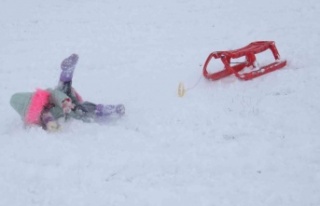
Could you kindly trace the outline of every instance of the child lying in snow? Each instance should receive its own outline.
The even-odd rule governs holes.
[[[54,89],[45,89],[47,90],[38,89],[34,92],[17,93],[11,96],[10,105],[17,111],[26,125],[37,125],[42,126],[43,129],[49,131],[56,131],[60,128],[57,120],[62,117],[66,119],[72,118],[79,119],[85,122],[102,121],[107,119],[112,116],[122,116],[125,112],[125,108],[123,104],[112,105],[95,104],[87,101],[83,101],[81,97],[72,86],[72,79],[74,70],[78,60],[78,55],[73,54],[61,62],[61,69],[62,69],[58,86]]]

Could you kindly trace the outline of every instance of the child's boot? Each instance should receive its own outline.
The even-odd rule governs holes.
[[[61,66],[62,71],[61,72],[60,77],[60,81],[65,83],[67,82],[71,82],[72,80],[74,70],[79,58],[77,54],[72,54],[72,55],[62,61]]]
[[[110,116],[115,114],[116,115],[121,116],[125,114],[125,109],[124,105],[120,104],[116,105],[105,105],[99,104],[96,106],[96,110],[95,112],[97,116]]]
[[[116,113],[121,116],[125,114],[125,108],[123,104],[119,104],[117,105],[116,106]]]

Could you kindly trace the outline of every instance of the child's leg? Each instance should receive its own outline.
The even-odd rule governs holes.
[[[62,82],[60,81],[58,85],[58,89],[70,97],[72,93],[72,81],[66,82]]]
[[[116,105],[110,105],[96,104],[89,102],[83,102],[82,104],[76,105],[75,110],[75,111],[79,111],[85,113],[89,113],[94,114],[98,116],[106,116],[114,114],[122,115],[125,113],[125,109],[124,105],[120,104]]]
[[[120,116],[124,115],[125,111],[125,107],[121,104],[115,105],[108,105],[96,104],[89,102],[83,102],[82,104],[76,105],[74,111],[77,115],[81,119],[87,122],[91,120],[99,120],[104,119],[109,117]]]
[[[72,82],[73,74],[74,70],[79,58],[77,54],[72,54],[72,55],[62,61],[61,66],[61,72],[59,80],[58,88],[69,96],[70,96],[72,89]]]
[[[96,104],[89,102],[84,102],[75,106],[74,111],[78,114],[84,114],[82,115],[90,114],[94,114],[96,109]]]

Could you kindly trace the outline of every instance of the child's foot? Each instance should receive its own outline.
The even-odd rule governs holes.
[[[125,109],[124,105],[120,104],[116,106],[116,112],[117,114],[122,116],[123,115],[125,114]]]
[[[62,72],[61,70],[60,81],[63,82],[70,82],[72,79],[74,70],[76,65],[79,58],[77,54],[72,54],[72,55],[62,61],[61,66]]]

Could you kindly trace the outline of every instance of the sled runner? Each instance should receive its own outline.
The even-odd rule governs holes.
[[[208,79],[213,80],[217,80],[233,74],[238,78],[242,80],[249,80],[276,70],[282,68],[286,65],[286,60],[280,60],[280,56],[274,42],[272,41],[256,41],[258,42],[253,42],[246,46],[242,48],[236,50],[222,51],[217,51],[210,54],[207,58],[204,65],[203,70],[203,75]],[[257,66],[256,58],[256,54],[266,51],[266,50],[270,49],[275,59],[273,63],[268,64],[264,66]],[[220,59],[224,65],[224,69],[218,72],[210,73],[206,70],[212,58]],[[241,58],[245,58],[245,62],[238,62],[234,64],[231,60]],[[243,68],[251,68],[251,71],[247,72],[243,72]]]

